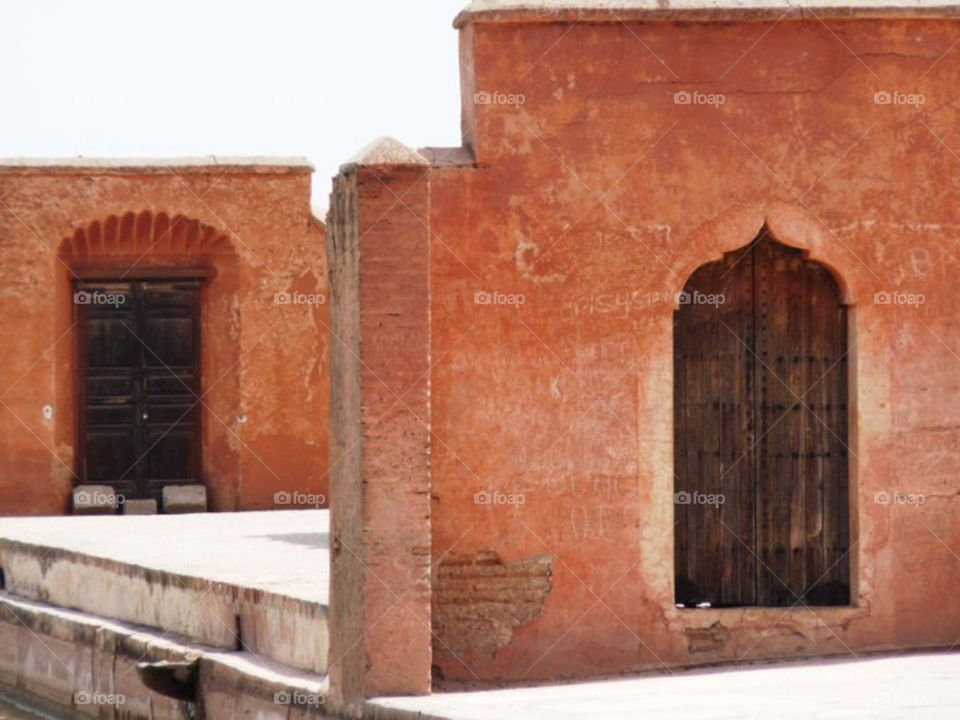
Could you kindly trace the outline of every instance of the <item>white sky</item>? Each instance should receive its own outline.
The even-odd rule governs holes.
[[[219,155],[300,155],[315,163],[314,202],[325,209],[331,177],[345,160],[374,138],[388,134],[413,147],[460,145],[458,39],[451,22],[467,0],[82,0],[0,0],[0,66],[4,82],[0,105],[0,157],[97,157]]]

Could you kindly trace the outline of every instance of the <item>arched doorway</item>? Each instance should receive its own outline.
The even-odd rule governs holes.
[[[61,243],[58,253],[74,343],[71,359],[73,386],[61,405],[71,409],[60,414],[61,421],[73,424],[75,485],[108,486],[128,500],[154,500],[161,509],[164,486],[177,485],[209,485],[211,463],[204,448],[213,448],[214,461],[224,457],[220,440],[230,429],[216,418],[225,416],[222,407],[237,407],[236,386],[223,380],[224,372],[236,365],[237,328],[231,303],[237,288],[236,252],[227,234],[194,218],[161,212],[145,211],[112,216],[81,226]]]
[[[674,335],[675,581],[677,605],[743,606],[846,605],[850,601],[849,558],[847,315],[838,284],[826,267],[805,258],[803,251],[777,243],[764,228],[752,243],[694,271],[679,299]]]

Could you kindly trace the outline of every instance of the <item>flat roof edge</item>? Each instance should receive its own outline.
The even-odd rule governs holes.
[[[659,6],[639,6],[613,2],[606,6],[579,7],[561,4],[525,5],[513,7],[469,7],[458,14],[453,25],[459,30],[471,24],[510,23],[618,23],[628,21],[671,21],[701,22],[804,19],[960,19],[960,3],[954,2],[928,5],[888,4],[864,5],[793,5],[788,7],[771,5],[739,5],[705,2],[697,5]]]
[[[168,173],[174,170],[182,172],[210,172],[250,174],[306,173],[314,171],[314,166],[304,157],[221,157],[212,155],[200,157],[158,158],[0,158],[0,173],[37,171],[54,172],[115,173]]]

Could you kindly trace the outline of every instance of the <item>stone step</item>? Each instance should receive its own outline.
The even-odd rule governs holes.
[[[74,488],[72,496],[72,510],[74,515],[90,515],[115,514],[120,504],[120,497],[110,485],[79,485]]]
[[[327,677],[280,664],[248,651],[225,651],[90,614],[23,599],[0,590],[0,691],[56,717],[120,717],[174,720],[197,716],[199,703],[207,720],[226,720],[239,717],[256,717],[265,720],[303,720],[326,717]],[[183,702],[149,690],[139,677],[137,664],[164,662],[197,664],[197,703]]]
[[[157,502],[153,499],[127,499],[121,504],[123,515],[157,515]]]
[[[196,513],[207,512],[207,494],[205,485],[193,484],[195,485],[168,485],[163,488],[162,498],[163,510],[165,514]]]
[[[205,485],[195,484],[167,485],[162,489],[162,501],[160,507],[155,499],[143,499],[125,498],[109,485],[79,485],[74,488],[72,498],[72,510],[74,515],[98,515],[115,514],[119,511],[126,515],[144,515],[157,514],[159,508],[166,514],[205,513],[208,509],[207,491]]]

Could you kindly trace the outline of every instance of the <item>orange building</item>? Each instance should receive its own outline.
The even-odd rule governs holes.
[[[206,159],[177,161],[6,161],[0,168],[0,237],[2,241],[4,304],[0,327],[7,340],[0,361],[0,473],[0,514],[50,514],[96,509],[83,503],[104,498],[129,512],[163,510],[165,487],[199,487],[198,500],[216,511],[321,504],[326,491],[327,448],[324,418],[328,401],[326,277],[322,226],[309,211],[311,167],[303,160]]]
[[[213,510],[314,506],[330,495],[330,682],[332,707],[356,710],[365,696],[425,693],[436,687],[557,680],[710,663],[954,645],[960,634],[960,613],[949,599],[960,593],[958,262],[960,246],[956,88],[960,82],[957,6],[853,2],[838,6],[749,2],[598,2],[477,0],[460,17],[463,148],[414,150],[386,138],[365,149],[335,179],[326,229],[309,212],[310,167],[301,161],[202,161],[162,163],[10,162],[0,168],[4,351],[0,356],[0,514],[67,513],[79,486],[121,493],[128,511],[175,508],[176,488],[200,489]]]
[[[475,683],[543,681],[694,664],[955,644],[960,614],[945,598],[960,593],[960,542],[957,321],[960,226],[955,88],[960,80],[955,6],[885,7],[884,3],[780,8],[761,3],[531,3],[477,0],[460,18],[464,148],[416,151],[382,140],[343,168],[333,191],[327,238],[333,305],[331,450],[333,579],[331,633],[332,682],[341,699]]]

